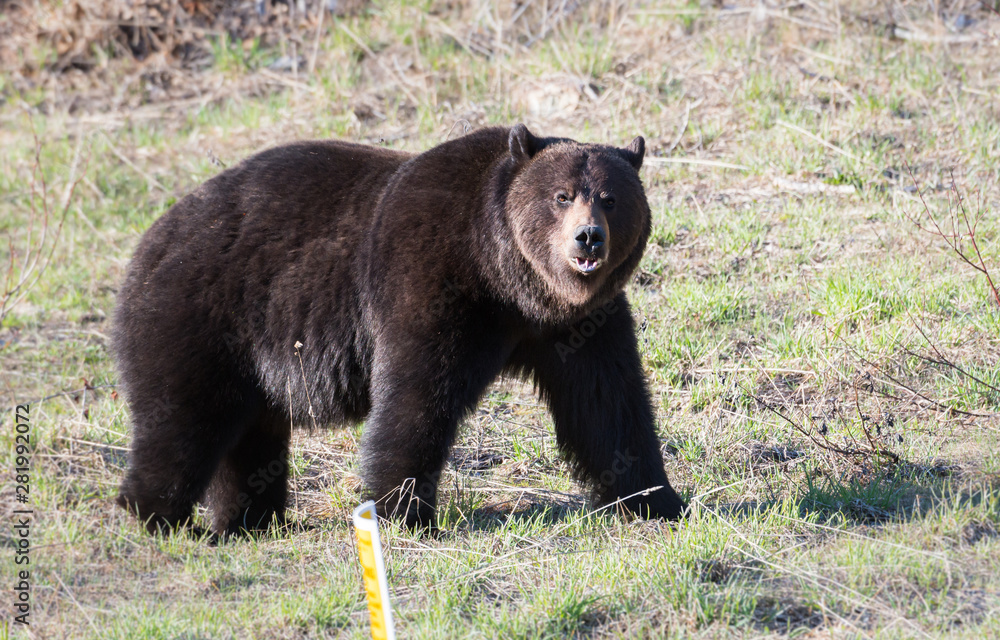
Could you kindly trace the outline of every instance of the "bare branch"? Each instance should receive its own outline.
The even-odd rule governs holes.
[[[982,254],[977,239],[977,232],[978,223],[982,216],[982,190],[978,191],[977,200],[979,204],[977,215],[970,219],[964,198],[957,185],[952,171],[951,176],[951,189],[957,203],[953,206],[949,195],[948,217],[951,219],[952,229],[951,233],[946,232],[932,213],[930,208],[917,184],[916,179],[909,164],[903,163],[912,181],[917,190],[917,194],[926,215],[933,229],[922,224],[920,219],[903,210],[903,214],[918,230],[940,237],[945,242],[957,258],[985,276],[994,301],[1000,306],[1000,293]],[[966,252],[962,244],[966,238],[972,247],[973,255]],[[960,223],[965,223],[963,232]]]
[[[83,171],[77,172],[83,141],[82,136],[78,134],[67,182],[61,202],[54,203],[60,208],[53,214],[48,184],[42,167],[41,154],[41,145],[33,119],[29,110],[28,118],[34,140],[34,154],[30,195],[30,208],[19,268],[17,259],[18,247],[12,232],[8,239],[10,258],[0,296],[0,327],[14,306],[25,298],[41,279],[51,263],[77,187],[84,177],[89,160],[89,152]],[[54,231],[50,223],[54,215],[59,217]],[[36,233],[36,225],[41,228]]]

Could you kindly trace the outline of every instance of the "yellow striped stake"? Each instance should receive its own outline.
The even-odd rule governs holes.
[[[375,505],[374,501],[368,501],[356,508],[353,513],[353,521],[357,537],[359,557],[363,570],[363,578],[367,595],[373,640],[396,640],[386,574],[379,535]]]

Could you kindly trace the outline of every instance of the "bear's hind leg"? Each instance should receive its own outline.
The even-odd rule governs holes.
[[[149,533],[168,533],[189,525],[194,504],[203,496],[224,450],[229,429],[220,429],[218,423],[207,419],[196,411],[187,411],[177,407],[169,418],[169,424],[140,419],[136,421],[129,461],[129,467],[116,502],[144,522]]]
[[[216,373],[215,380],[193,377],[179,383],[176,376],[159,385],[152,376],[138,380],[133,378],[129,395],[133,422],[133,437],[126,476],[121,486],[118,504],[145,522],[150,533],[167,532],[190,525],[194,503],[202,499],[224,455],[265,406],[264,397],[254,386],[223,377],[218,366],[202,369]]]
[[[223,457],[209,488],[208,501],[211,509],[214,532],[221,535],[239,535],[244,533],[264,530],[275,521],[283,523],[287,495],[288,455],[291,426],[288,414],[268,406],[259,415]]]

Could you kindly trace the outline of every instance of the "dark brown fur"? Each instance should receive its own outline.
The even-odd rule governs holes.
[[[268,150],[213,178],[159,219],[142,238],[119,296],[113,344],[134,423],[131,459],[118,501],[155,529],[176,527],[189,519],[194,503],[208,497],[219,534],[258,529],[284,516],[289,422],[339,424],[364,420],[363,471],[368,494],[378,501],[381,513],[401,517],[411,526],[432,524],[439,475],[460,422],[501,372],[531,378],[552,410],[559,444],[600,505],[624,497],[623,506],[647,517],[679,518],[685,506],[666,480],[629,306],[621,290],[641,258],[650,229],[649,210],[637,172],[644,152],[641,137],[625,149],[536,137],[522,127],[484,129],[416,155],[333,141],[296,143]],[[595,249],[566,236],[587,225],[604,230],[606,243]],[[589,257],[601,266],[589,274],[573,267]],[[632,495],[662,485],[648,495]]]

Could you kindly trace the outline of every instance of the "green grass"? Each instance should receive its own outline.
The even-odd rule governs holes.
[[[633,7],[597,0],[558,20],[531,4],[515,22],[507,5],[376,1],[356,16],[326,21],[313,75],[264,73],[281,48],[216,39],[213,68],[186,76],[201,102],[143,102],[141,85],[125,82],[136,68],[111,60],[104,89],[70,110],[66,90],[2,79],[0,113],[0,264],[21,259],[40,188],[32,189],[35,128],[51,206],[82,171],[49,268],[0,328],[0,385],[7,407],[29,401],[36,447],[32,473],[32,637],[153,638],[368,638],[367,613],[348,515],[360,497],[357,452],[362,427],[296,434],[292,459],[291,529],[212,547],[206,540],[150,538],[112,502],[126,462],[130,423],[107,346],[115,292],[140,235],[175,201],[215,173],[266,146],[307,137],[334,137],[410,150],[426,149],[471,127],[525,120],[535,133],[622,144],[642,133],[650,157],[730,163],[749,169],[649,161],[641,172],[655,220],[646,255],[630,291],[671,482],[693,506],[682,525],[635,521],[592,511],[558,453],[550,418],[529,387],[508,379],[497,384],[464,426],[442,483],[437,537],[421,537],[387,523],[383,532],[399,638],[713,637],[991,637],[1000,634],[1000,372],[1000,314],[984,278],[910,220],[924,213],[913,178],[933,214],[946,218],[951,177],[980,219],[976,240],[998,281],[1000,131],[996,117],[998,60],[995,41],[948,45],[888,39],[881,11],[855,1],[839,7],[840,22],[805,5],[763,19],[679,0]],[[536,110],[550,82],[573,94],[570,108]],[[924,33],[940,33],[925,4],[903,3],[902,9]],[[13,413],[3,412],[0,458],[13,467]],[[1000,18],[983,11],[974,14],[982,29],[998,29]],[[0,562],[0,585],[14,585],[14,563]],[[108,102],[118,91],[132,110]],[[54,56],[47,45],[23,56]]]

